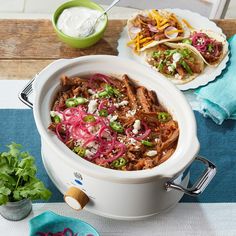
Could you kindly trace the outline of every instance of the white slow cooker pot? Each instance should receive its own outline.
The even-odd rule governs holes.
[[[33,108],[35,121],[41,138],[43,163],[50,178],[61,192],[66,195],[66,200],[68,204],[76,209],[82,208],[85,204],[85,209],[96,214],[110,218],[121,219],[139,219],[159,213],[172,207],[181,199],[184,193],[192,195],[198,195],[204,190],[215,174],[216,170],[214,164],[201,157],[196,157],[199,150],[199,144],[196,133],[196,124],[193,112],[182,93],[170,82],[150,69],[135,62],[120,57],[103,55],[97,56],[88,56],[72,59],[63,59],[55,61],[39,73],[25,88],[20,94],[20,98],[23,102],[32,107],[32,104],[27,97],[32,90],[32,82],[34,94]],[[68,148],[51,132],[47,129],[51,121],[49,112],[57,91],[59,90],[60,77],[63,73],[68,76],[79,76],[91,74],[92,73],[100,73],[116,75],[128,74],[128,76],[149,89],[156,91],[160,102],[167,108],[178,122],[180,131],[179,141],[175,153],[166,162],[152,169],[137,171],[121,171],[109,169],[98,166],[80,158]],[[201,161],[206,167],[205,171],[197,182],[189,190],[187,187],[189,180],[188,166],[196,159]]]

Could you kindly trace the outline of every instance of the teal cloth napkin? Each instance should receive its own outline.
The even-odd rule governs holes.
[[[195,93],[197,96],[197,100],[201,101],[201,105],[200,112],[206,117],[210,117],[214,122],[221,125],[223,121],[227,119],[236,119],[236,34],[228,40],[229,44],[230,52],[230,59],[227,65],[227,67],[219,77],[213,82],[207,85],[196,90]]]

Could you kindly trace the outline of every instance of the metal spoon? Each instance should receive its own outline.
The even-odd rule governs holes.
[[[90,27],[86,33],[88,34],[85,36],[88,36],[92,34],[95,30],[96,25],[99,19],[106,13],[115,5],[121,0],[114,0],[108,8],[99,15],[94,23],[91,27],[91,29]]]

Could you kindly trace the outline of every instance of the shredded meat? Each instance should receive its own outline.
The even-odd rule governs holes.
[[[96,101],[98,108],[103,102],[103,110],[110,112],[109,116],[116,117],[116,121],[124,128],[123,132],[117,133],[109,126],[105,129],[108,133],[105,132],[108,136],[112,134],[115,139],[115,143],[114,148],[125,143],[125,152],[121,155],[126,161],[125,165],[119,168],[120,170],[127,171],[149,169],[159,165],[170,157],[174,152],[177,145],[179,134],[178,124],[159,102],[156,93],[142,86],[137,86],[127,75],[123,75],[121,80],[114,77],[105,77],[101,76],[93,80],[92,86],[89,77],[77,77],[69,78],[66,76],[61,76],[61,89],[57,94],[52,107],[52,111],[57,112],[64,120],[56,122],[52,116],[52,122],[47,129],[57,134],[60,139],[66,146],[72,150],[80,145],[80,135],[85,136],[86,140],[90,140],[87,136],[90,132],[91,128],[96,128],[96,124],[92,125],[86,131],[86,127],[77,129],[77,125],[82,125],[79,123],[75,123],[78,118],[74,119],[64,118],[69,114],[63,112],[69,110],[67,100],[79,97],[86,98],[86,103],[79,105],[79,109],[72,108],[71,112],[75,112],[79,113],[80,109],[84,111],[79,116],[89,111],[88,104],[91,100]],[[113,160],[113,157],[119,153],[120,149],[109,151],[111,143],[109,140],[108,147],[102,147],[105,137],[101,137],[101,126],[104,128],[104,123],[111,125],[111,121],[105,115],[102,125],[98,126],[98,131],[92,131],[97,133],[92,136],[93,140],[104,149],[103,154],[95,158],[84,158],[102,167],[115,169],[111,161],[105,160]],[[107,91],[103,89],[115,89],[116,93],[107,97],[99,97],[100,92]],[[163,121],[158,118],[159,113],[167,114],[168,119]],[[99,116],[100,107],[92,115],[95,119],[102,120]],[[70,135],[71,130],[76,130],[75,135]],[[83,119],[82,124],[87,123]],[[108,107],[104,106],[104,104],[108,104]],[[109,82],[104,81],[105,78]]]
[[[149,96],[148,95],[147,89],[145,87],[141,86],[137,88],[137,95],[139,102],[139,103],[144,111],[147,112],[151,112],[152,108],[151,110],[151,100]]]
[[[134,92],[134,88],[131,84],[129,79],[127,75],[123,75],[122,79],[123,79],[125,87],[126,87],[127,94],[131,104],[130,104],[132,109],[136,109],[137,107],[137,103],[136,96]]]

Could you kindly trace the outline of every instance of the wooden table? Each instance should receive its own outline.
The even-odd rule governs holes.
[[[54,60],[61,58],[69,58],[92,54],[104,54],[117,55],[117,41],[123,28],[126,24],[126,20],[111,20],[109,24],[103,39],[91,48],[82,50],[70,48],[63,43],[59,41],[55,33],[49,20],[16,20],[0,20],[0,92],[1,96],[0,103],[0,109],[14,109],[27,108],[18,100],[17,95],[19,91],[27,82],[26,80],[31,78],[44,67]],[[59,214],[72,217],[77,217],[91,224],[100,231],[103,236],[121,236],[135,235],[139,236],[143,235],[152,236],[173,235],[171,236],[186,235],[236,235],[236,203],[179,203],[173,210],[154,217],[150,218],[145,221],[129,222],[115,221],[103,218],[89,213],[85,211],[79,213],[67,207],[66,203],[59,203],[35,204],[33,210],[29,216],[22,221],[14,222],[7,221],[0,217],[0,235],[9,235],[7,236],[20,235],[22,236],[29,235],[28,222],[31,218],[47,210],[51,210]],[[223,30],[225,34],[229,37],[236,33],[236,19],[234,20],[219,20],[215,21]],[[233,179],[229,179],[230,183],[234,183]],[[227,132],[231,129],[229,125]]]
[[[87,49],[75,49],[71,48],[59,40],[54,32],[50,20],[13,20],[0,20],[0,79],[30,79],[38,72],[52,61],[61,58],[71,58],[85,55],[102,54],[117,55],[117,41],[123,28],[126,24],[126,20],[111,20],[108,25],[108,27],[102,40],[95,45]],[[223,32],[229,37],[236,33],[236,20],[231,20],[215,20],[216,24],[223,29]]]

